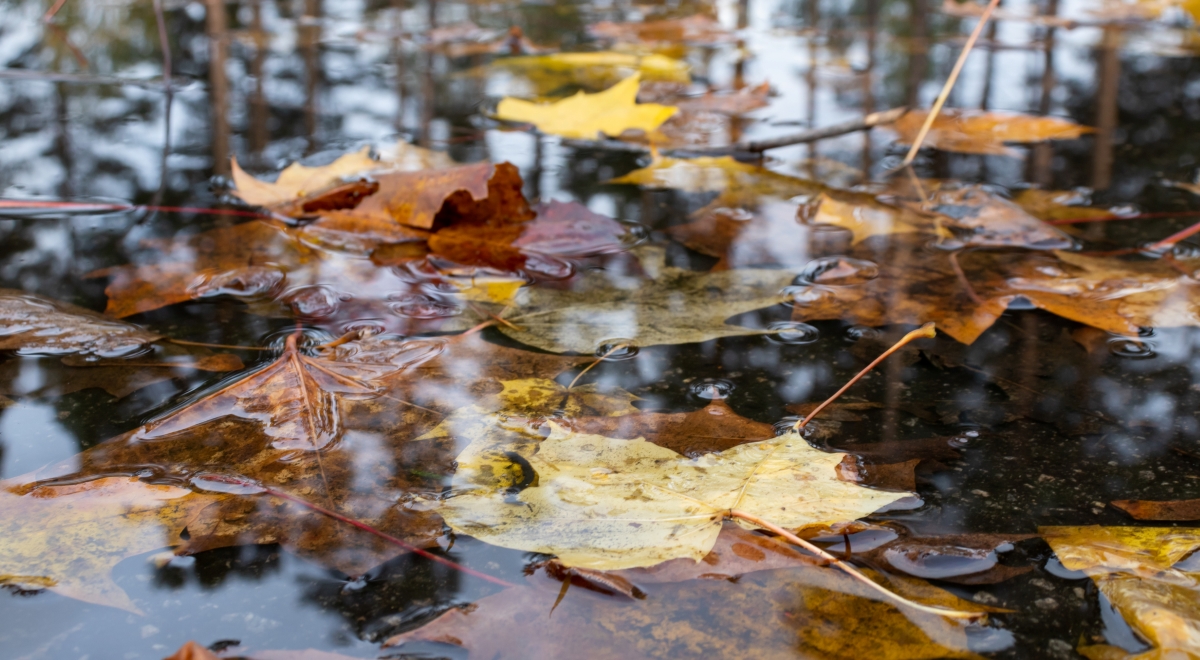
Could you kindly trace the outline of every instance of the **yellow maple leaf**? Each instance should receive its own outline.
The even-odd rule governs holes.
[[[639,129],[648,133],[658,128],[678,110],[674,107],[655,104],[637,104],[636,99],[641,74],[634,74],[606,90],[593,94],[580,92],[573,96],[550,104],[539,104],[509,97],[504,98],[498,105],[497,116],[505,120],[532,123],[543,132],[572,138],[595,139],[598,134],[617,136],[628,130]]]

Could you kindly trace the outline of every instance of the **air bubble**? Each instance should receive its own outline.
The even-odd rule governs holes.
[[[631,339],[626,339],[617,338],[602,341],[595,350],[596,357],[603,357],[609,361],[615,361],[631,359],[638,355],[639,350],[635,342]]]
[[[776,343],[788,345],[800,345],[813,343],[819,339],[819,332],[817,328],[804,323],[789,321],[777,321],[769,324],[767,328],[770,334],[767,335],[768,339]]]
[[[865,340],[873,340],[878,339],[883,335],[880,331],[874,328],[863,326],[850,326],[845,332],[845,337],[847,341],[854,342]]]
[[[342,334],[351,333],[358,333],[359,337],[362,338],[380,335],[387,331],[386,325],[383,321],[374,319],[364,319],[350,322],[342,325],[341,330]]]
[[[843,256],[830,256],[813,260],[806,265],[797,279],[796,284],[818,284],[834,286],[846,286],[863,284],[878,277],[880,272],[878,265],[872,262]]]
[[[705,400],[720,400],[728,398],[736,388],[733,382],[723,379],[706,378],[694,382],[688,386],[692,395]]]
[[[1120,357],[1132,359],[1149,359],[1157,356],[1150,343],[1126,338],[1109,340],[1108,344],[1108,348],[1111,354]]]
[[[784,303],[796,307],[805,307],[837,305],[836,294],[831,288],[823,286],[816,286],[803,284],[784,287],[779,294],[785,298]]]
[[[303,352],[336,339],[331,334],[322,330],[311,328],[301,328],[297,345]],[[285,348],[287,339],[298,331],[294,328],[286,328],[269,334],[260,341],[263,346],[275,352],[282,352]]]
[[[787,416],[774,423],[773,426],[775,436],[782,436],[793,431],[796,424],[804,418],[797,416]],[[811,421],[798,431],[801,436],[807,439],[811,438],[816,435],[820,427],[819,421]]]
[[[335,314],[343,297],[331,288],[325,286],[315,285],[300,288],[288,293],[285,298],[295,314],[302,318],[327,318]]]
[[[189,292],[193,297],[206,298],[227,295],[245,298],[250,297],[269,297],[281,287],[286,278],[285,273],[276,268],[261,266],[250,266],[212,274],[202,275],[189,286]]]
[[[910,575],[927,579],[942,579],[980,573],[994,567],[998,561],[995,552],[988,550],[951,546],[936,548],[917,546],[904,547],[907,544],[898,544],[884,551],[884,556],[893,567]]]

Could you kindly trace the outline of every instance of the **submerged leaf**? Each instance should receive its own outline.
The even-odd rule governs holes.
[[[619,136],[627,130],[654,131],[676,112],[676,108],[655,104],[637,104],[636,99],[640,76],[635,74],[602,92],[590,94],[581,91],[569,98],[549,104],[538,104],[514,98],[505,98],[499,103],[496,114],[498,118],[510,121],[533,123],[542,132],[573,138],[594,139],[601,135]]]
[[[57,354],[74,353],[93,354],[104,357],[129,354],[162,337],[131,323],[119,321],[71,304],[16,290],[0,289],[0,350],[14,350],[24,354],[33,353]]]
[[[1200,499],[1153,501],[1143,500],[1121,500],[1110,502],[1113,506],[1124,511],[1137,520],[1166,521],[1187,521],[1200,520]]]
[[[673,46],[681,43],[706,45],[727,42],[733,39],[734,35],[723,27],[715,18],[702,14],[697,14],[683,18],[619,23],[604,21],[588,26],[588,32],[597,37],[623,42],[639,42],[652,45],[662,45]]]
[[[458,456],[453,497],[439,501],[436,508],[455,530],[503,547],[554,554],[566,565],[597,569],[649,566],[682,556],[698,561],[712,549],[727,512],[736,508],[792,529],[850,521],[871,513],[908,495],[876,491],[838,480],[836,466],[845,455],[816,451],[796,432],[691,459],[641,439],[625,440],[572,432],[550,421],[548,438],[532,444],[529,439],[541,437],[531,428],[494,417],[484,422],[489,428]]]
[[[564,590],[558,582],[535,577],[530,586],[515,588],[487,597],[470,606],[450,611],[419,629],[389,639],[385,645],[394,646],[419,641],[440,642],[462,647],[481,657],[563,657],[629,659],[674,657],[695,658],[738,657],[773,658],[873,658],[883,660],[932,660],[938,658],[980,658],[968,650],[967,626],[940,617],[896,609],[873,592],[837,571],[815,566],[754,573],[736,581],[698,580],[657,586],[644,601],[600,597],[577,587]],[[922,582],[922,593],[909,596],[930,605],[962,609],[973,605]]]
[[[795,278],[795,273],[783,270],[743,269],[712,273],[699,273],[663,265],[663,252],[655,247],[641,251],[643,268],[651,275],[650,279],[616,277],[603,271],[591,270],[578,275],[569,289],[525,288],[514,299],[512,311],[503,316],[509,322],[498,327],[501,332],[518,341],[547,351],[589,353],[617,339],[639,346],[700,342],[722,337],[762,334],[769,330],[725,324],[725,320],[735,315],[784,302],[780,290]]]
[[[4,483],[0,495],[0,583],[34,589],[47,588],[66,596],[88,602],[140,612],[125,592],[111,578],[110,571],[120,560],[160,548],[181,545],[180,534],[200,512],[219,498],[172,486],[146,484],[133,477],[107,477],[70,485],[45,485],[22,489],[13,479]]]

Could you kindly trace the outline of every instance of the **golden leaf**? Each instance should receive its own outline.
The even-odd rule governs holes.
[[[628,130],[654,131],[677,111],[674,107],[655,104],[637,104],[636,99],[640,75],[635,74],[604,91],[594,94],[580,92],[569,98],[549,104],[538,104],[509,97],[500,101],[496,116],[504,120],[533,123],[542,132],[574,138],[596,139],[599,134],[618,136]]]

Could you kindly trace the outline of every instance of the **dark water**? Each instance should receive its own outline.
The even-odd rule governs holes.
[[[587,24],[714,12],[726,26],[742,28],[740,43],[686,49],[696,89],[768,80],[779,94],[742,129],[754,139],[842,121],[868,110],[932,102],[971,26],[917,0],[632,3],[319,2],[164,3],[173,93],[164,94],[158,28],[151,2],[67,2],[49,27],[41,22],[46,3],[0,2],[0,189],[3,197],[201,207],[216,206],[230,155],[256,174],[275,172],[294,160],[317,165],[361,146],[405,140],[447,152],[460,162],[508,160],[520,166],[529,198],[582,201],[593,211],[649,227],[653,241],[708,198],[604,183],[648,162],[641,154],[580,147],[499,127],[482,116],[500,96],[528,94],[528,83],[514,74],[484,69],[488,56],[451,58],[419,47],[428,28],[469,22],[502,31],[516,24],[538,45],[569,50],[593,48]],[[1014,310],[969,348],[941,336],[933,349],[887,365],[852,391],[856,400],[883,404],[842,427],[828,447],[852,451],[879,442],[951,435],[961,439],[961,456],[919,480],[920,508],[877,515],[923,536],[975,532],[1033,534],[1039,525],[1129,524],[1129,518],[1104,504],[1115,499],[1200,498],[1197,330],[1165,327],[1091,355],[1067,337],[1078,325],[1043,312]],[[234,640],[254,649],[323,649],[363,658],[378,657],[380,641],[497,589],[419,558],[400,557],[355,580],[271,545],[205,552],[158,568],[144,555],[123,561],[115,580],[147,614],[140,616],[43,592],[0,592],[0,655],[7,658],[160,658],[192,638],[206,645]],[[1019,149],[1019,158],[927,152],[918,163],[921,176],[991,184],[998,190],[1087,188],[1096,207],[1162,212],[1200,209],[1193,195],[1160,182],[1194,180],[1198,164],[1193,142],[1200,133],[1200,66],[1187,47],[1196,34],[1170,25],[1057,28],[1001,20],[971,57],[949,106],[1053,114],[1099,128],[1095,137]],[[729,405],[746,417],[772,424],[788,416],[786,405],[825,398],[884,346],[841,322],[819,322],[815,343],[787,344],[754,337],[642,349],[637,358],[598,365],[596,382],[642,396],[641,408],[685,412],[706,404],[691,385],[709,377],[730,382]],[[48,212],[0,214],[0,284],[103,310],[105,281],[85,274],[135,259],[147,239],[195,233],[231,220],[194,212]],[[118,400],[96,388],[56,396],[56,358],[10,355],[14,405],[0,411],[0,478],[21,475],[126,431],[219,379],[203,372],[159,382]],[[993,657],[1073,657],[1078,640],[1101,637],[1130,651],[1144,647],[1085,579],[1056,567],[1048,546],[1036,538],[1019,542],[998,561],[1032,571],[993,586],[940,585],[962,596],[1009,607],[977,648]],[[904,152],[889,133],[877,131],[772,151],[772,168],[848,186],[897,166]],[[224,344],[256,344],[290,326],[290,320],[258,317],[233,300],[171,306],[131,319],[177,338]],[[1168,218],[1091,225],[1084,235],[1097,245],[1134,245],[1168,236],[1193,220]],[[457,561],[517,580],[529,557],[467,539],[449,552]],[[1005,2],[1005,11],[1053,11],[1078,17],[1089,2]],[[672,244],[667,255],[677,265],[706,269],[713,260]],[[788,319],[788,309],[749,314],[755,324]]]

